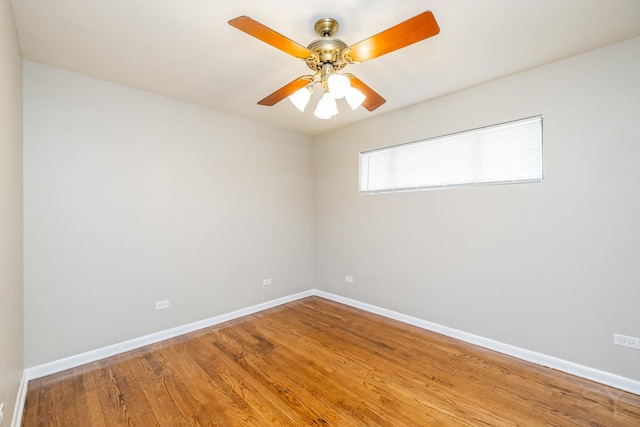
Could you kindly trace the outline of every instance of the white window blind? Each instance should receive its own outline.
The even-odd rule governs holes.
[[[386,148],[360,153],[360,193],[365,194],[383,192],[406,191],[439,188],[494,184],[540,182],[543,177],[542,134],[542,116],[529,118]]]

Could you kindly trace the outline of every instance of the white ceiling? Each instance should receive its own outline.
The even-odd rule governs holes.
[[[12,0],[20,41],[25,59],[276,125],[314,136],[338,127],[617,42],[640,36],[640,0],[407,0],[392,2],[385,0],[239,0],[232,1],[194,0]],[[286,99],[272,107],[258,106],[256,102],[309,70],[304,63],[228,25],[228,20],[241,15],[247,15],[305,46],[318,36],[313,31],[314,21],[331,16],[340,22],[338,37],[350,45],[399,23],[426,10],[433,12],[441,28],[439,35],[374,60],[345,68],[387,99],[387,103],[372,113],[362,109],[351,111],[344,101],[339,101],[340,114],[333,119],[319,120],[311,113],[319,95],[315,94],[307,110],[302,114]]]

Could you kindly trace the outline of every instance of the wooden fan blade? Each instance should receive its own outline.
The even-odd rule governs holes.
[[[366,97],[362,105],[365,108],[369,111],[373,111],[385,103],[386,101],[385,99],[355,76],[347,73],[346,75],[350,80],[352,87],[358,90],[363,93]]]
[[[241,16],[227,22],[232,26],[266,43],[295,57],[302,59],[306,59],[314,55],[312,52],[303,46],[297,43],[269,28],[247,16]]]
[[[439,33],[440,29],[431,11],[427,11],[423,13],[351,46],[348,55],[353,62],[361,62],[370,60],[433,36]]]
[[[313,80],[313,76],[301,76],[284,86],[274,92],[258,102],[259,105],[270,106],[274,105],[283,99],[291,95],[297,91],[297,90],[301,89],[307,85]]]

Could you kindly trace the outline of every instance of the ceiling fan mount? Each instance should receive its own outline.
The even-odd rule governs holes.
[[[321,37],[305,47],[280,34],[247,16],[241,16],[229,21],[230,25],[305,62],[315,74],[301,76],[259,101],[259,105],[272,106],[288,96],[300,110],[304,110],[316,81],[322,85],[323,95],[315,115],[321,118],[329,118],[336,114],[335,99],[339,99],[346,95],[349,105],[354,109],[361,105],[371,112],[386,102],[384,98],[352,74],[338,74],[346,65],[359,63],[376,58],[438,34],[440,29],[431,11],[426,11],[397,25],[350,46],[335,36],[339,28],[339,24],[334,18],[323,18],[314,23],[314,30]],[[317,114],[322,102],[331,106],[332,113]],[[336,81],[341,80],[341,93],[332,89],[331,79]],[[302,108],[292,97],[301,93],[304,100]],[[349,92],[356,95],[352,99],[359,98],[355,105],[349,98]]]
[[[314,25],[314,29],[317,34],[322,37],[333,37],[337,32],[339,28],[339,23],[335,19],[331,18],[324,18],[317,21]]]

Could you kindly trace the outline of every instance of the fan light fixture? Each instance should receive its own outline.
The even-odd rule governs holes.
[[[341,99],[346,95],[347,91],[351,86],[349,78],[344,75],[335,73],[329,75],[328,80],[328,85],[330,93],[337,99]]]
[[[362,92],[351,86],[350,78],[345,75],[336,73],[331,64],[328,63],[323,65],[320,71],[310,79],[311,83],[293,93],[288,98],[300,111],[304,111],[308,103],[313,92],[313,83],[321,83],[323,87],[323,94],[314,111],[315,116],[322,119],[328,119],[338,114],[336,100],[346,98],[348,104],[354,110],[360,106],[365,101],[366,97]],[[315,81],[319,73],[320,81]]]
[[[338,112],[335,97],[330,93],[325,91],[317,105],[314,115],[321,119],[328,119],[339,113]]]
[[[288,97],[289,99],[294,105],[297,108],[302,112],[304,112],[305,108],[309,101],[313,91],[312,85],[308,85],[303,88],[298,90]]]
[[[354,110],[360,106],[365,101],[366,97],[363,93],[356,89],[350,86],[347,90],[345,95],[348,105]]]
[[[229,24],[237,29],[305,62],[314,74],[300,76],[259,101],[259,105],[272,106],[287,97],[299,110],[304,111],[313,91],[313,84],[322,83],[322,95],[314,113],[318,117],[327,119],[338,114],[336,99],[345,98],[352,110],[362,105],[367,111],[374,111],[387,101],[353,74],[338,74],[346,65],[356,64],[373,59],[437,35],[440,30],[432,12],[426,11],[394,26],[352,45],[347,44],[335,36],[339,28],[338,22],[332,18],[323,18],[314,23],[314,29],[319,38],[313,41],[305,47],[251,18],[243,15],[230,20]]]

